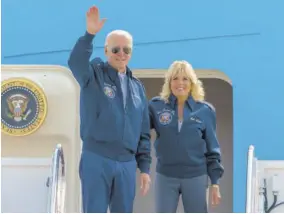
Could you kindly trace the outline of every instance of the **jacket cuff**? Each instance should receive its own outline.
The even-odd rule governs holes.
[[[91,34],[86,31],[84,35],[84,37],[86,41],[91,43],[95,36],[94,34]]]
[[[150,170],[150,163],[146,162],[141,162],[143,163],[139,163],[138,169],[139,168],[141,173],[144,173],[149,174]]]
[[[219,185],[220,181],[220,177],[218,172],[214,173],[213,173],[210,175],[211,185]]]

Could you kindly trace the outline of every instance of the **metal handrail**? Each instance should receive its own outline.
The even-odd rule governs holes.
[[[246,213],[252,213],[253,211],[253,205],[252,207],[253,201],[253,175],[254,157],[254,146],[250,145],[248,151],[248,153],[247,158],[248,156],[247,165],[247,176],[246,191],[247,189],[246,196]]]
[[[65,179],[66,176],[65,171],[65,163],[63,149],[61,145],[62,144],[57,144],[57,145],[53,154],[52,161],[52,176],[49,181],[49,184],[51,184],[50,188],[50,196],[49,200],[48,213],[64,213],[65,211]]]

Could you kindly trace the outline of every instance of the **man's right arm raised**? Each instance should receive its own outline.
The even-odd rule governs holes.
[[[68,61],[68,65],[72,72],[75,78],[78,82],[81,87],[85,87],[90,81],[90,80],[95,77],[90,64],[90,58],[92,54],[93,50],[93,46],[92,41],[93,41],[94,35],[90,34],[91,33],[86,32],[85,35],[79,38],[72,50]]]
[[[89,82],[94,78],[94,74],[90,64],[90,58],[92,54],[93,50],[93,46],[92,41],[95,36],[101,29],[105,23],[106,19],[100,20],[99,10],[95,5],[89,8],[86,14],[86,27],[87,29],[85,35],[79,38],[71,52],[68,62],[69,67],[71,70],[74,76],[82,88],[88,85]]]

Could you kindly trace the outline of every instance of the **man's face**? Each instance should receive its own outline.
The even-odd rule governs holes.
[[[125,70],[125,68],[127,65],[131,57],[132,53],[131,43],[127,37],[120,35],[113,35],[109,38],[107,46],[105,49],[105,52],[109,63],[116,69],[121,70]]]

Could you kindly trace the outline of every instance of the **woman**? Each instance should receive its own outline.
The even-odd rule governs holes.
[[[216,116],[214,108],[209,104],[204,102],[204,90],[191,65],[185,61],[175,61],[170,67],[166,75],[165,80],[160,97],[156,97],[152,98],[149,104],[149,108],[151,121],[151,128],[154,128],[157,134],[157,138],[155,142],[155,147],[157,159],[155,186],[156,204],[156,212],[176,212],[179,198],[181,194],[185,213],[207,212],[206,192],[208,184],[207,178],[209,177],[211,181],[211,201],[214,206],[220,203],[219,181],[223,173],[223,168],[221,164],[221,156],[219,144],[216,135]]]

